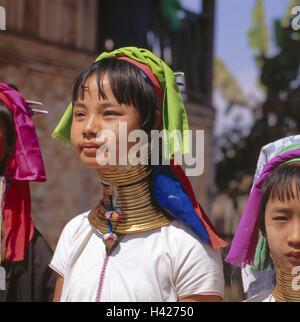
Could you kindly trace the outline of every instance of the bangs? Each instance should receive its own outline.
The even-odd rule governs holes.
[[[261,186],[262,192],[262,197],[260,207],[259,223],[260,229],[262,233],[266,233],[265,222],[265,212],[267,203],[269,199],[273,200],[277,199],[282,202],[293,199],[299,199],[300,195],[300,162],[291,162],[286,164],[280,165],[274,169],[268,177],[263,181]]]
[[[278,166],[265,180],[262,185],[263,193],[264,194],[268,195],[268,199],[277,199],[282,202],[286,200],[295,199],[299,199],[300,195],[300,162],[291,162],[286,164]]]
[[[132,105],[140,110],[142,125],[145,130],[150,130],[153,125],[158,104],[157,96],[154,87],[150,82],[145,74],[137,67],[127,61],[108,58],[94,63],[85,71],[81,74],[75,83],[73,89],[72,104],[74,105],[78,98],[84,99],[84,92],[86,88],[86,83],[88,79],[96,74],[99,98],[100,99],[107,99],[103,84],[104,75],[108,75],[110,85],[113,95],[119,104]]]

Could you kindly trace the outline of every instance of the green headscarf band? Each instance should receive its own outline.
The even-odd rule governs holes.
[[[254,263],[254,265],[250,267],[252,270],[259,271],[268,270],[272,270],[274,267],[272,259],[270,255],[270,250],[269,248],[267,239],[262,235],[261,234],[256,248]]]
[[[148,65],[157,79],[164,93],[163,108],[162,110],[163,124],[164,134],[164,149],[166,158],[171,159],[174,157],[174,153],[180,152],[183,154],[189,152],[189,130],[187,114],[184,106],[182,97],[176,82],[176,79],[174,74],[167,64],[157,57],[147,49],[141,49],[134,47],[125,47],[109,52],[104,52],[94,61],[96,62],[106,58],[126,56],[139,62]],[[72,121],[72,104],[69,104],[62,118],[52,134],[52,138],[61,140],[70,145],[70,132]],[[173,144],[171,144],[169,134],[172,134],[172,131]]]
[[[290,145],[281,150],[278,154],[279,155],[289,151],[291,151],[296,149],[300,149],[300,145],[299,143],[295,143],[295,144]],[[292,162],[299,162],[300,160],[300,158],[295,158],[291,159],[281,164],[282,165]]]
[[[251,269],[256,271],[271,270],[274,268],[273,262],[271,257],[267,239],[261,235],[258,242],[256,249],[255,255],[254,264],[251,268]],[[280,155],[286,152],[294,150],[300,148],[300,144],[299,143],[295,143],[286,147],[279,152],[278,155]],[[281,164],[282,165],[292,162],[300,162],[300,158],[293,158]]]

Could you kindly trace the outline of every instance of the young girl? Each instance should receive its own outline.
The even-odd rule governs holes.
[[[190,185],[182,170],[173,160],[174,153],[178,151],[178,146],[174,145],[170,147],[171,165],[158,165],[152,166],[147,163],[151,155],[151,146],[147,143],[147,150],[139,155],[141,162],[133,165],[128,162],[122,165],[104,165],[99,161],[108,159],[110,152],[102,148],[105,144],[99,139],[105,131],[110,131],[117,140],[106,140],[107,146],[114,142],[118,161],[128,155],[134,144],[126,138],[135,130],[142,130],[150,136],[151,130],[160,129],[184,131],[187,127],[186,113],[173,73],[167,65],[147,50],[133,47],[125,47],[110,53],[104,53],[86,70],[79,77],[73,89],[73,101],[52,136],[71,143],[75,152],[86,166],[94,169],[103,187],[103,198],[95,208],[72,219],[65,227],[61,235],[53,258],[50,265],[58,274],[54,301],[221,301],[223,297],[224,282],[220,252],[216,249],[226,245],[218,236],[196,200]],[[126,126],[126,133],[119,133],[122,124]],[[124,149],[124,135],[128,146]]]
[[[51,301],[54,293],[55,277],[48,265],[53,253],[51,249],[41,235],[35,228],[31,218],[30,181],[46,181],[46,176],[34,125],[31,119],[32,112],[21,94],[9,86],[0,82],[0,184],[0,224],[0,259],[1,273],[6,275],[4,286],[0,291],[0,301]]]
[[[272,286],[272,280],[268,280],[269,288],[265,284],[265,289],[251,297],[246,301],[300,301],[300,290],[297,284],[297,276],[300,266],[300,177],[300,144],[296,143],[286,147],[264,165],[262,172],[256,181],[250,195],[242,218],[228,254],[226,261],[238,266],[253,265],[251,269],[255,271],[275,270],[276,279],[275,286]],[[262,234],[259,238],[259,229]]]

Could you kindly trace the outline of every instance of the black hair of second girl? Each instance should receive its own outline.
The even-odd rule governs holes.
[[[260,211],[260,228],[263,234],[266,232],[265,227],[265,213],[267,202],[271,199],[277,199],[282,202],[293,199],[300,198],[300,162],[292,162],[277,166],[266,178],[262,183],[260,188],[262,189],[262,197]],[[296,196],[293,190],[294,186],[296,189]]]
[[[16,138],[16,134],[15,129],[13,117],[12,113],[9,108],[5,103],[0,100],[0,119],[3,123],[5,125],[6,135],[6,143],[8,147],[14,147]],[[2,161],[0,163],[0,175],[4,175],[5,168],[8,155],[6,155]]]
[[[85,83],[91,76],[96,75],[97,79],[99,98],[107,99],[106,94],[103,88],[103,76],[107,73],[112,91],[118,103],[135,106],[140,111],[141,125],[143,130],[148,132],[153,128],[158,104],[157,96],[154,87],[143,72],[136,66],[126,61],[113,58],[107,58],[94,63],[90,66],[79,76],[74,85],[73,90],[72,102],[73,106],[80,96],[83,100]]]

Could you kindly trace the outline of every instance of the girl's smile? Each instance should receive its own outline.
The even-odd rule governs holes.
[[[86,156],[92,156],[90,157],[96,156],[97,152],[99,148],[99,144],[91,142],[82,142],[84,143],[80,144],[81,150]]]

